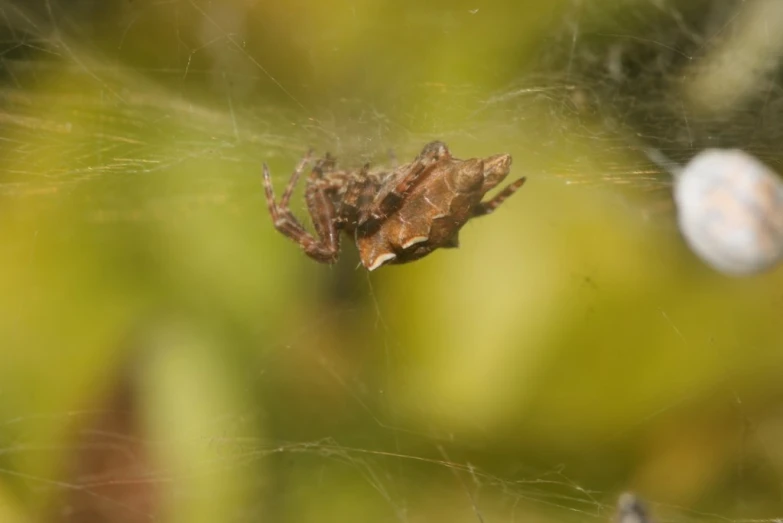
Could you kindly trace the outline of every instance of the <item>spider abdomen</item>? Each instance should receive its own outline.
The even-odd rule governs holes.
[[[448,157],[441,160],[438,166],[431,171],[427,178],[410,191],[402,206],[385,220],[372,234],[356,238],[363,264],[372,270],[383,264],[399,264],[417,260],[439,248],[452,248],[458,246],[458,232],[471,219],[473,209],[480,203],[484,193],[480,190],[484,181],[484,169],[482,160],[474,159],[463,161]]]

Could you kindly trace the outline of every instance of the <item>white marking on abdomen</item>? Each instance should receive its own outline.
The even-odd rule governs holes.
[[[428,240],[428,236],[416,236],[410,239],[402,245],[402,248],[405,249],[417,244]]]
[[[377,257],[368,268],[369,271],[373,271],[388,261],[392,260],[392,259],[396,258],[396,254],[392,253],[385,253]]]

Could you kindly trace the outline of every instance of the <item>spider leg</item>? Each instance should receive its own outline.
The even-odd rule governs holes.
[[[320,187],[308,188],[307,200],[320,241],[315,239],[294,216],[288,208],[288,204],[296,182],[308,158],[306,158],[296,169],[279,204],[276,202],[268,166],[263,164],[263,179],[267,204],[275,228],[284,235],[297,242],[308,256],[320,262],[335,263],[339,249],[339,239],[332,224],[331,229],[323,223],[324,217],[318,212],[314,213],[312,208],[326,202],[327,214],[331,202]]]
[[[357,176],[350,178],[347,183],[346,189],[337,212],[337,221],[343,227],[350,224],[355,224],[358,220],[360,201],[367,190],[367,187],[371,185],[367,175],[369,168],[369,164],[365,164]]]
[[[299,178],[301,175],[305,167],[310,161],[313,152],[311,148],[301,160],[297,166],[288,183],[280,202],[279,207],[287,209],[289,202]]]
[[[527,179],[523,177],[510,184],[488,201],[482,202],[475,206],[472,211],[472,217],[477,217],[486,215],[491,213],[519,189],[520,189]]]
[[[293,226],[303,229],[302,225],[298,221],[289,210],[288,205],[297,182],[307,163],[309,163],[312,152],[310,149],[297,166],[288,183],[279,204],[276,201],[267,164],[263,164],[263,178],[268,209],[277,229],[279,221],[282,225],[283,221]],[[289,227],[288,232],[280,230],[286,235],[290,235],[291,231]]]
[[[340,237],[336,222],[336,214],[333,202],[327,193],[328,183],[323,183],[322,172],[319,170],[315,170],[311,173],[305,196],[306,203],[315,229],[320,239],[320,248],[336,260],[340,244]]]

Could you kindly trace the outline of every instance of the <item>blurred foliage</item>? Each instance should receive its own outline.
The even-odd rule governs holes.
[[[737,2],[618,1],[366,2],[141,1],[129,2],[5,2],[0,198],[0,521],[183,521],[608,521],[617,493],[631,487],[652,501],[663,519],[773,518],[779,512],[783,449],[780,316],[782,272],[736,281],[712,273],[687,252],[673,225],[666,175],[649,167],[636,147],[645,138],[680,159],[715,140],[771,156],[780,119],[758,119],[753,91],[733,113],[720,106],[725,134],[715,134],[716,117],[691,117],[679,84],[666,91],[665,82],[711,48],[694,35]],[[347,165],[385,161],[390,148],[405,162],[431,139],[444,139],[459,158],[511,152],[515,161],[512,176],[528,175],[526,187],[497,213],[467,225],[458,250],[438,252],[413,264],[365,273],[348,238],[337,266],[318,266],[271,227],[260,182],[260,163],[267,161],[280,188],[307,147],[332,151]],[[766,111],[776,109],[777,89],[766,92]]]

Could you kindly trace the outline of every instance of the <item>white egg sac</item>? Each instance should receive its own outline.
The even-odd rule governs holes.
[[[777,174],[751,155],[739,150],[726,150],[708,149],[698,154],[675,177],[674,197],[677,205],[678,221],[681,232],[692,250],[714,269],[728,275],[739,276],[754,274],[771,268],[783,258],[783,184]]]

